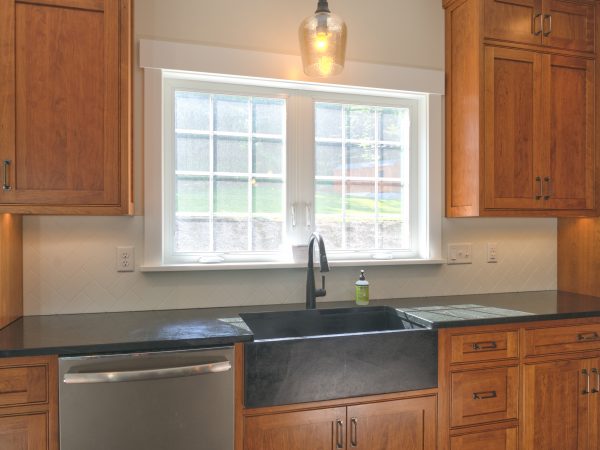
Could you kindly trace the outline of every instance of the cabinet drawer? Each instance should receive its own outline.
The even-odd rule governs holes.
[[[513,419],[517,418],[519,374],[517,366],[505,367],[451,373],[451,426],[455,427],[501,420]]]
[[[526,356],[534,356],[548,354],[562,353],[589,350],[600,349],[600,324],[588,324],[584,325],[567,326],[538,329],[530,329],[525,331],[525,350]]]
[[[450,450],[478,450],[482,449],[489,450],[517,450],[518,446],[518,428],[509,428],[503,429],[489,430],[453,436],[450,439]]]
[[[0,407],[4,407],[20,405],[46,403],[48,400],[48,366],[43,364],[20,367],[0,367]]]
[[[451,363],[475,362],[482,361],[514,358],[518,357],[518,331],[507,331],[505,332],[496,332],[473,334],[456,335],[451,337]]]

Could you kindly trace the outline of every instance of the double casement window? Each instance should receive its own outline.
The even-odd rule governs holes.
[[[424,152],[419,149],[419,100],[417,96],[384,97],[351,92],[341,93],[234,85],[166,78],[164,92],[164,223],[165,261],[176,264],[239,262],[275,262],[289,259],[291,245],[304,243],[312,230],[323,234],[331,258],[345,260],[418,258],[419,228],[419,160]]]
[[[305,245],[313,231],[322,233],[332,265],[425,263],[439,261],[441,216],[441,96],[382,88],[365,88],[243,76],[220,75],[157,69],[156,55],[173,65],[190,65],[189,61],[174,59],[164,50],[177,44],[142,42],[142,59],[145,70],[145,263],[142,270],[159,270],[278,267],[300,265],[293,257],[292,247]],[[419,85],[418,75],[443,81],[441,74],[406,70],[384,75],[379,81],[393,85],[397,73]],[[261,54],[256,57],[270,59],[273,55]]]

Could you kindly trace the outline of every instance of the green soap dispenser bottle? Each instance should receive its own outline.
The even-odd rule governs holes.
[[[357,305],[369,305],[369,283],[365,277],[365,271],[361,269],[361,273],[359,278],[355,284],[355,301]]]

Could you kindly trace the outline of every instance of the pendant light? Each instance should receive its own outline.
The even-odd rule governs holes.
[[[319,0],[315,14],[304,19],[299,28],[299,37],[304,71],[308,76],[325,77],[338,74],[342,71],[344,66],[347,35],[347,28],[345,23],[339,16],[332,14],[329,9],[327,0]]]

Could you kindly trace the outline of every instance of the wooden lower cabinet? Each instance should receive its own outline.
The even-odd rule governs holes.
[[[0,358],[0,450],[59,450],[58,423],[58,389],[57,356],[53,356]]]
[[[450,450],[457,450],[518,450],[518,428],[507,428],[505,429],[499,429],[470,432],[465,434],[455,435],[450,438]]]
[[[33,414],[9,416],[0,417],[0,448],[7,450],[46,450],[49,448],[48,435],[48,417],[47,413],[33,413]]]
[[[523,443],[525,449],[546,450],[575,450],[596,449],[597,407],[599,396],[600,379],[597,374],[600,360],[596,358],[555,361],[526,365],[523,370]]]
[[[341,449],[364,450],[436,450],[436,422],[437,400],[435,394],[430,396],[351,405],[347,406],[284,412],[270,412],[266,414],[246,416],[244,420],[244,450],[337,450]]]

